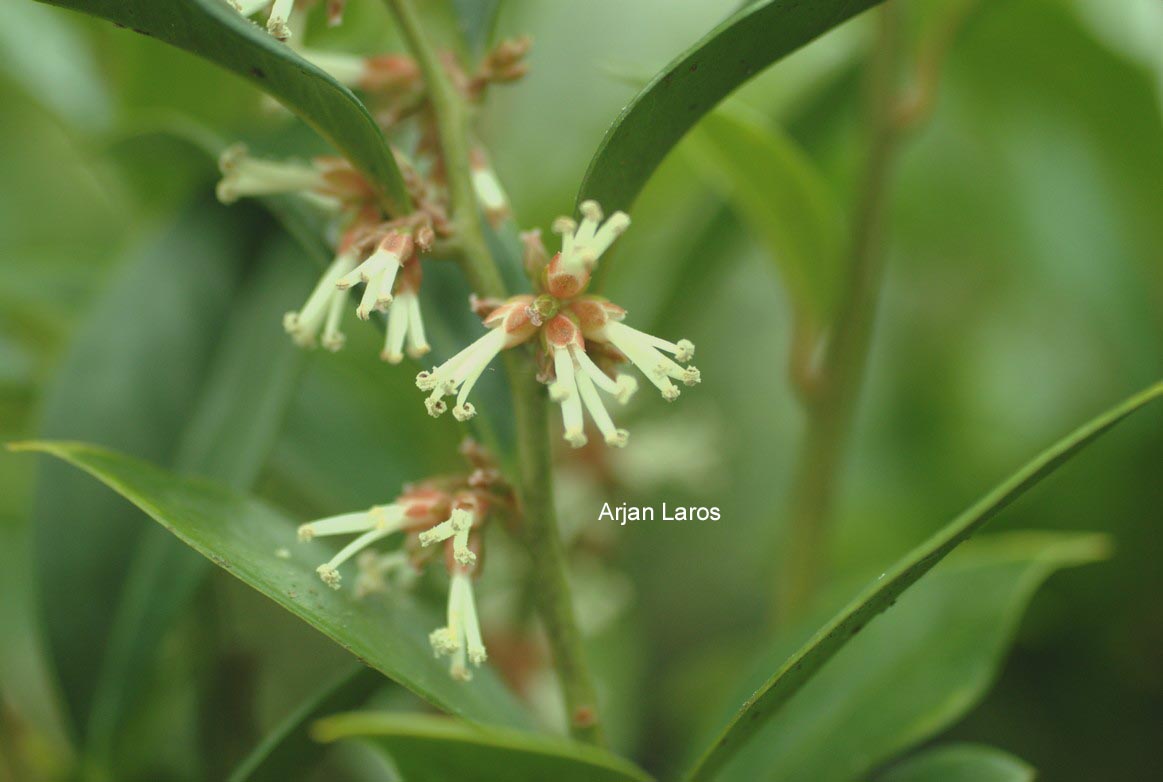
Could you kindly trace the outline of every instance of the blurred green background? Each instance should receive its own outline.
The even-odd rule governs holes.
[[[1163,376],[1163,27],[1163,7],[1153,0],[1012,0],[982,4],[969,17],[949,54],[932,118],[906,140],[891,180],[888,234],[890,267],[831,546],[829,584],[844,584],[880,571],[1047,443],[1115,400]],[[578,462],[562,463],[561,512],[566,525],[594,525],[601,502],[716,504],[724,514],[719,526],[643,524],[602,531],[611,565],[629,581],[593,600],[620,605],[595,641],[598,667],[630,693],[611,709],[617,744],[652,769],[670,769],[760,645],[755,627],[767,619],[800,414],[786,377],[790,324],[785,294],[769,260],[680,146],[649,184],[611,261],[607,290],[640,329],[696,341],[704,383],[670,407],[644,393],[630,412],[631,446],[612,463],[623,480],[603,486]],[[188,240],[168,227],[190,201],[206,200],[216,173],[211,160],[172,133],[201,125],[226,138],[268,136],[292,123],[231,75],[128,31],[21,0],[0,6],[0,439],[37,436],[71,345],[100,343],[89,313],[148,246]],[[1075,461],[996,522],[996,529],[1098,530],[1115,538],[1110,561],[1057,575],[1037,594],[994,689],[947,735],[1010,749],[1054,780],[1153,779],[1163,727],[1163,416],[1152,410]],[[494,90],[479,123],[522,227],[542,226],[571,208],[578,183],[603,132],[639,85],[738,3],[594,2],[580,15],[571,3],[503,2],[499,35],[532,34],[531,75],[518,86]],[[345,352],[306,355],[287,413],[257,483],[257,492],[302,519],[386,500],[400,483],[455,464],[456,426],[428,421],[405,371],[375,362],[377,334],[351,323]],[[344,652],[219,572],[198,604],[217,612],[212,632],[197,610],[169,633],[133,733],[156,748],[138,764],[144,779],[186,778],[200,740],[189,726],[205,662],[188,650],[208,642],[246,664],[254,698],[240,705],[257,732],[269,726],[343,663]],[[37,461],[3,452],[0,461],[0,745],[0,779],[67,772],[72,754],[60,698],[41,641],[30,521]],[[861,151],[860,70],[871,37],[870,19],[859,17],[746,85],[736,99],[788,130],[821,168],[843,204],[851,203]],[[236,209],[224,220],[286,266],[279,304],[255,327],[279,336],[281,314],[306,296],[311,265],[258,209]],[[380,4],[353,0],[345,27],[310,38],[311,45],[371,52],[395,46]],[[366,761],[342,753],[331,773],[359,778]],[[212,329],[212,307],[171,312]],[[914,20],[942,5],[934,0],[902,6]],[[78,584],[75,611],[84,612],[91,594]],[[671,464],[658,453],[697,453]],[[92,398],[121,391],[95,384]],[[145,384],[157,367],[137,367]],[[86,417],[83,393],[73,419]]]

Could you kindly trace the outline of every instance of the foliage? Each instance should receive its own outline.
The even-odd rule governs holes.
[[[0,779],[494,779],[618,779],[991,780],[1141,778],[1153,765],[1156,613],[1142,596],[1159,590],[1160,423],[1163,214],[1156,194],[1163,170],[1158,58],[1144,42],[1163,12],[1094,2],[934,0],[596,4],[581,15],[567,4],[349,0],[342,25],[327,26],[328,2],[301,11],[286,44],[220,0],[47,1],[100,19],[21,0],[5,9],[0,27],[0,160],[0,433],[12,446],[0,468]],[[544,317],[580,320],[593,292],[627,307],[627,324],[664,338],[685,365],[684,335],[698,343],[699,369],[673,368],[674,406],[643,393],[607,423],[579,428],[532,375],[562,378],[550,329],[531,334],[482,372],[475,405],[433,422],[412,379],[428,363],[378,364],[393,340],[393,310],[347,326],[343,352],[300,352],[280,327],[352,231],[329,198],[377,215],[357,228],[428,242],[420,301],[437,366],[485,332],[464,298],[517,296]],[[295,540],[297,523],[402,501],[433,477],[455,502],[488,496],[490,526],[472,526],[476,599],[489,656],[479,668],[438,661],[443,604],[471,560],[448,531],[449,578],[425,570],[409,593],[327,589],[318,567],[344,544]],[[210,202],[210,156],[238,137],[261,159],[345,157],[344,187],[223,208]],[[634,220],[597,268],[560,275],[520,232],[568,211],[576,196]],[[597,513],[605,503],[652,507],[717,506],[720,521],[605,521]],[[778,583],[806,539],[812,581],[789,608]],[[436,528],[402,530],[415,563],[439,563],[417,540]],[[343,70],[357,61],[400,79],[387,88]],[[812,513],[798,513],[804,464],[812,466]],[[467,432],[483,443],[465,466],[456,449]],[[1145,389],[1066,436],[1061,434],[1137,388]],[[1126,718],[1113,725],[1091,702],[1117,707]],[[591,352],[613,379],[619,355]],[[481,185],[482,158],[503,193]],[[1056,443],[1015,472],[1038,444]]]

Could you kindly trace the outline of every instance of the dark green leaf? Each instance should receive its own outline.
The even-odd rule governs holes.
[[[355,668],[328,685],[278,725],[232,773],[228,782],[280,782],[303,777],[326,751],[326,747],[312,740],[309,734],[312,724],[323,717],[360,706],[368,700],[385,681],[379,672],[356,663]]]
[[[909,587],[982,526],[1029,489],[1123,419],[1163,395],[1163,381],[1150,387],[1094,419],[1050,447],[934,535],[896,563],[823,627],[778,670],[744,705],[692,770],[692,779],[709,779],[762,728],[765,723],[780,712],[794,695],[872,619],[887,608]]]
[[[795,305],[817,324],[824,324],[835,303],[842,275],[841,242],[845,235],[842,212],[823,177],[801,148],[786,133],[736,108],[708,113],[685,146],[702,175],[732,204],[772,258]]]
[[[92,14],[201,56],[244,77],[294,111],[383,189],[383,194],[396,213],[410,210],[410,201],[398,167],[380,129],[363,104],[348,90],[325,72],[295,54],[292,50],[237,13],[224,0],[41,0],[48,3]]]
[[[334,549],[319,541],[296,543],[296,524],[268,506],[212,483],[178,476],[142,461],[82,443],[23,443],[13,448],[50,453],[88,472],[125,497],[208,559],[298,616],[366,662],[430,702],[454,714],[479,721],[518,725],[527,724],[526,714],[487,666],[468,685],[451,679],[446,664],[433,658],[427,636],[441,621],[435,613],[420,609],[408,595],[394,593],[378,599],[355,599],[350,589],[335,591],[321,584],[314,569],[329,558]]]
[[[595,199],[607,210],[628,209],[659,163],[697,121],[736,88],[779,59],[856,14],[878,3],[880,0],[769,0],[744,7],[671,62],[632,100],[609,129],[589,165],[579,192],[579,200]]]
[[[967,744],[957,744],[936,747],[925,751],[897,765],[877,777],[878,782],[1033,782],[1036,776],[1035,770],[1023,761],[1002,750],[987,746]]]
[[[364,739],[389,754],[402,776],[409,782],[492,782],[502,776],[507,782],[621,782],[650,778],[630,762],[601,749],[567,739],[490,726],[484,727],[427,715],[378,712],[357,712],[330,717],[316,724],[314,735],[324,742],[353,738]]]
[[[993,682],[1027,606],[1041,583],[1057,569],[1094,561],[1106,555],[1110,542],[1100,535],[1044,533],[1009,533],[968,543],[900,599],[899,603],[845,646],[748,744],[723,770],[719,779],[748,781],[761,778],[808,782],[843,782],[864,777],[882,763],[943,730],[974,706]],[[763,670],[769,670],[812,631],[807,625],[771,657]]]

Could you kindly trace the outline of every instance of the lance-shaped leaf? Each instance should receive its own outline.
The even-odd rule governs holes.
[[[901,594],[998,513],[1096,439],[1125,418],[1163,395],[1163,381],[1135,395],[1089,422],[1051,446],[882,574],[784,663],[778,670],[743,706],[691,771],[692,780],[709,780],[772,718],[871,620],[890,606]]]
[[[247,235],[244,210],[229,211],[208,204],[191,207],[157,238],[121,266],[84,320],[45,398],[41,436],[85,438],[161,463],[173,463],[191,411],[197,407],[203,378],[210,367],[236,292],[244,280],[252,243],[236,239]],[[61,687],[66,712],[79,738],[85,732],[125,577],[144,526],[131,506],[59,464],[45,464],[39,474],[33,510],[36,572],[47,647]],[[84,610],[78,610],[78,596],[84,595]]]
[[[88,13],[194,53],[244,77],[302,118],[380,187],[390,207],[397,212],[410,210],[410,201],[400,171],[381,131],[364,105],[347,89],[324,71],[295,54],[293,50],[241,16],[225,0],[41,0],[43,2]]]
[[[567,739],[490,726],[486,727],[428,715],[381,712],[356,712],[331,717],[317,723],[313,732],[320,741],[360,738],[387,753],[403,777],[410,782],[490,782],[501,777],[508,782],[638,782],[649,779],[648,775],[626,760],[601,749]]]
[[[732,91],[776,61],[881,0],[767,0],[746,5],[666,66],[625,108],[607,132],[590,163],[577,200],[595,199],[608,211],[628,208],[664,157],[699,120]]]
[[[954,744],[934,747],[902,762],[876,777],[877,782],[1033,782],[1036,776],[1035,770],[1022,760],[1002,750],[984,745],[964,744]]]
[[[295,614],[370,665],[443,710],[472,720],[521,726],[528,723],[527,715],[486,664],[469,684],[452,680],[446,663],[434,659],[428,640],[429,632],[444,623],[438,614],[419,607],[407,594],[396,593],[357,600],[351,589],[331,590],[322,584],[314,568],[329,559],[336,548],[321,541],[296,542],[296,524],[265,504],[204,480],[181,477],[145,462],[88,444],[63,442],[17,443],[11,448],[52,454],[98,478],[211,561]]]
[[[1109,540],[1101,535],[1068,533],[1014,532],[971,541],[901,597],[896,606],[854,638],[724,768],[719,778],[727,782],[768,778],[791,782],[845,782],[862,778],[887,761],[947,728],[979,702],[995,679],[1024,612],[1040,585],[1056,570],[1096,561],[1109,553]],[[760,676],[787,655],[787,646],[774,650]],[[790,648],[811,632],[811,625],[789,634]]]

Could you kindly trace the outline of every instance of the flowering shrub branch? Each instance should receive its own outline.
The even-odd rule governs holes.
[[[594,691],[581,649],[554,512],[546,396],[560,405],[564,440],[575,449],[587,444],[586,414],[608,446],[624,447],[630,433],[614,423],[602,394],[624,405],[638,389],[638,380],[619,368],[632,363],[669,403],[701,380],[690,340],[667,341],[625,325],[626,310],[588,290],[600,258],[631,223],[621,210],[606,217],[596,201],[582,203],[580,223],[563,216],[553,224],[562,246],[551,258],[537,231],[524,232],[524,264],[533,292],[510,295],[485,239],[486,221],[495,227],[512,216],[508,198],[481,145],[470,137],[467,106],[482,99],[489,86],[521,79],[530,42],[526,37],[500,43],[471,73],[430,45],[409,0],[386,0],[411,53],[361,57],[298,48],[301,54],[351,87],[367,91],[385,128],[415,117],[420,131],[412,155],[393,149],[413,208],[408,214],[391,213],[377,198],[377,187],[343,159],[319,158],[307,164],[255,160],[242,145],[229,148],[221,157],[218,196],[226,204],[241,197],[296,193],[330,216],[337,230],[334,258],[301,308],[284,316],[284,327],[298,345],[338,351],[346,342],[340,326],[349,291],[361,290],[355,315],[363,320],[385,312],[387,323],[382,358],[392,364],[429,353],[420,303],[421,259],[438,241],[457,256],[475,294],[471,304],[487,332],[441,364],[416,375],[430,416],[448,411],[461,423],[477,415],[470,392],[495,357],[505,352],[517,423],[519,478],[516,498],[504,504],[531,556],[540,608],[574,735],[596,742],[602,739]],[[355,557],[361,566],[356,592],[364,594],[411,577],[423,560],[416,553],[443,542],[450,579],[447,625],[431,633],[434,653],[452,657],[452,676],[465,681],[487,657],[470,582],[478,570],[479,533],[491,504],[478,482],[435,479],[407,488],[396,501],[361,513],[346,513],[303,525],[300,536],[358,535],[317,571],[328,586],[341,587],[340,567]],[[302,18],[286,0],[235,4],[244,16],[267,10],[267,30],[288,42]],[[369,547],[400,532],[406,547],[381,556]],[[331,22],[338,21],[341,5],[331,5]]]

